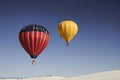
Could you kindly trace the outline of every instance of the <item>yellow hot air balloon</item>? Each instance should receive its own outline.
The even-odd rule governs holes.
[[[58,24],[58,32],[61,37],[66,41],[68,47],[70,41],[74,38],[78,31],[78,26],[74,21],[70,20],[66,20],[61,22]]]

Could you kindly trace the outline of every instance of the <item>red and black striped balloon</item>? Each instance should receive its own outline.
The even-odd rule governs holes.
[[[41,54],[41,53],[46,47],[47,46],[50,39],[50,37],[49,33],[47,29],[41,25],[31,24],[32,25],[28,25],[22,28],[19,34],[19,40],[22,46],[25,50],[30,56],[32,58],[37,58],[38,55]]]

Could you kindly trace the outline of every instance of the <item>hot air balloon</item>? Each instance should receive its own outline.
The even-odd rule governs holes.
[[[41,25],[33,24],[29,24],[31,25],[28,25],[22,28],[19,33],[19,41],[21,45],[24,49],[29,55],[29,56],[33,59],[32,64],[36,64],[35,63],[34,59],[37,58],[46,47],[48,45],[50,38],[50,37],[49,33],[47,29]]]
[[[78,27],[76,23],[74,21],[70,20],[66,20],[61,22],[58,24],[58,32],[61,37],[66,41],[68,47],[70,41],[74,38],[78,31]]]

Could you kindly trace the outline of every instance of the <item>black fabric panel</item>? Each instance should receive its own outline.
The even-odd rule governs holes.
[[[22,28],[20,32],[33,31],[37,31],[44,32],[48,34],[49,34],[48,30],[43,26],[41,25],[32,24],[28,25]]]
[[[34,59],[38,57],[34,55],[30,55],[32,59],[33,58]]]

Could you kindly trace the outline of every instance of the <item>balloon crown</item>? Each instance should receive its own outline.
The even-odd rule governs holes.
[[[37,31],[44,32],[48,34],[50,33],[48,31],[44,26],[35,24],[31,24],[29,25],[28,25],[22,28],[20,32],[33,31]]]

